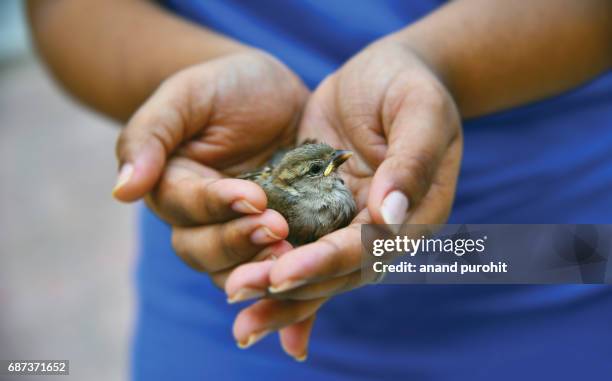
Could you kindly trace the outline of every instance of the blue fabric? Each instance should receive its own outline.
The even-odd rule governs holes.
[[[270,336],[246,352],[236,349],[231,334],[231,323],[239,307],[226,305],[225,296],[211,284],[207,278],[189,269],[172,252],[169,227],[143,207],[140,216],[140,259],[137,273],[139,309],[134,347],[133,377],[137,380],[405,380],[592,380],[609,379],[612,371],[612,288],[605,286],[370,286],[336,297],[322,309],[315,324],[309,360],[301,365],[283,355],[276,339]],[[612,74],[605,74],[585,86],[551,99],[483,118],[465,121],[465,149],[456,201],[450,222],[483,223],[612,223]],[[443,1],[423,0],[311,0],[299,1],[245,0],[171,1],[167,5],[180,15],[276,55],[303,78],[312,88],[367,44],[414,21],[439,6]]]

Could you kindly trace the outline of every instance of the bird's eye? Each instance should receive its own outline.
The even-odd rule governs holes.
[[[319,174],[321,173],[322,167],[320,164],[314,163],[316,164],[312,164],[309,169],[309,173],[314,175]]]

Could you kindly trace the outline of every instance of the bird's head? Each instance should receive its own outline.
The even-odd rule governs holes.
[[[352,156],[352,152],[344,150],[336,150],[326,144],[304,144],[286,153],[272,172],[272,176],[277,183],[289,185],[297,189],[314,184],[315,186],[325,183],[331,184],[336,181],[341,181],[337,173],[337,169],[347,160]]]

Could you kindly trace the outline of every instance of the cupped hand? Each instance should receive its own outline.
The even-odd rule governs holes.
[[[227,178],[262,164],[281,146],[293,144],[296,129],[308,92],[298,77],[273,57],[254,49],[187,68],[168,78],[135,114],[121,133],[117,146],[120,173],[113,195],[121,201],[133,201],[146,195],[147,204],[155,213],[172,226],[172,242],[176,252],[186,263],[198,270],[209,273],[217,284],[222,287],[229,270],[241,263],[279,255],[292,248],[284,239],[288,233],[287,223],[278,212],[266,209],[266,195],[260,187],[249,181]]]
[[[308,92],[298,78],[279,61],[262,52],[254,50],[228,56],[187,68],[168,78],[134,115],[120,135],[117,146],[117,155],[121,169],[114,196],[122,201],[131,201],[146,195],[147,204],[161,218],[172,225],[172,243],[177,254],[188,264],[198,270],[211,274],[218,285],[222,286],[228,269],[255,257],[262,258],[284,252],[291,246],[282,240],[288,235],[287,223],[278,212],[266,209],[266,195],[260,187],[249,181],[226,178],[263,164],[280,146],[294,143],[296,129]]]
[[[452,98],[435,72],[408,47],[391,37],[369,46],[323,82],[312,95],[305,110],[299,133],[300,138],[313,138],[338,148],[354,150],[355,156],[343,166],[343,177],[354,195],[360,212],[349,226],[325,236],[313,243],[293,249],[277,260],[246,264],[231,272],[226,284],[226,292],[231,296],[246,290],[268,290],[268,295],[278,300],[264,299],[244,309],[234,323],[234,336],[240,341],[257,332],[276,330],[300,321],[311,322],[317,309],[331,296],[362,286],[360,225],[365,223],[394,224],[440,224],[447,220],[453,201],[462,153],[462,136],[458,111]],[[305,354],[309,331],[304,330],[298,335],[281,339],[285,350],[294,356],[302,350]]]

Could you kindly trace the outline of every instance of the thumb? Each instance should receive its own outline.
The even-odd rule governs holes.
[[[185,95],[185,87],[171,79],[160,87],[148,101],[137,111],[119,136],[116,147],[116,154],[119,164],[119,173],[116,184],[112,193],[116,199],[126,202],[134,201],[142,197],[152,190],[158,181],[164,169],[167,158],[184,140],[194,135],[197,131],[190,130],[202,128],[210,110],[210,102],[204,102],[198,113],[190,113],[189,97]],[[189,119],[184,116],[189,115]]]
[[[151,133],[145,129],[130,129],[128,126],[120,135],[117,145],[117,156],[119,163],[119,172],[116,184],[112,191],[113,197],[120,201],[128,202],[137,200],[153,189],[161,175],[166,162],[167,152],[170,150],[165,147],[171,147],[175,144],[164,143],[157,134]]]
[[[374,223],[397,224],[402,224],[406,219],[409,210],[414,208],[428,191],[437,168],[455,134],[456,128],[449,128],[449,118],[444,118],[444,112],[419,107],[419,111],[412,108],[401,110],[390,126],[387,139],[388,147],[385,158],[375,172],[368,197],[368,208]]]

